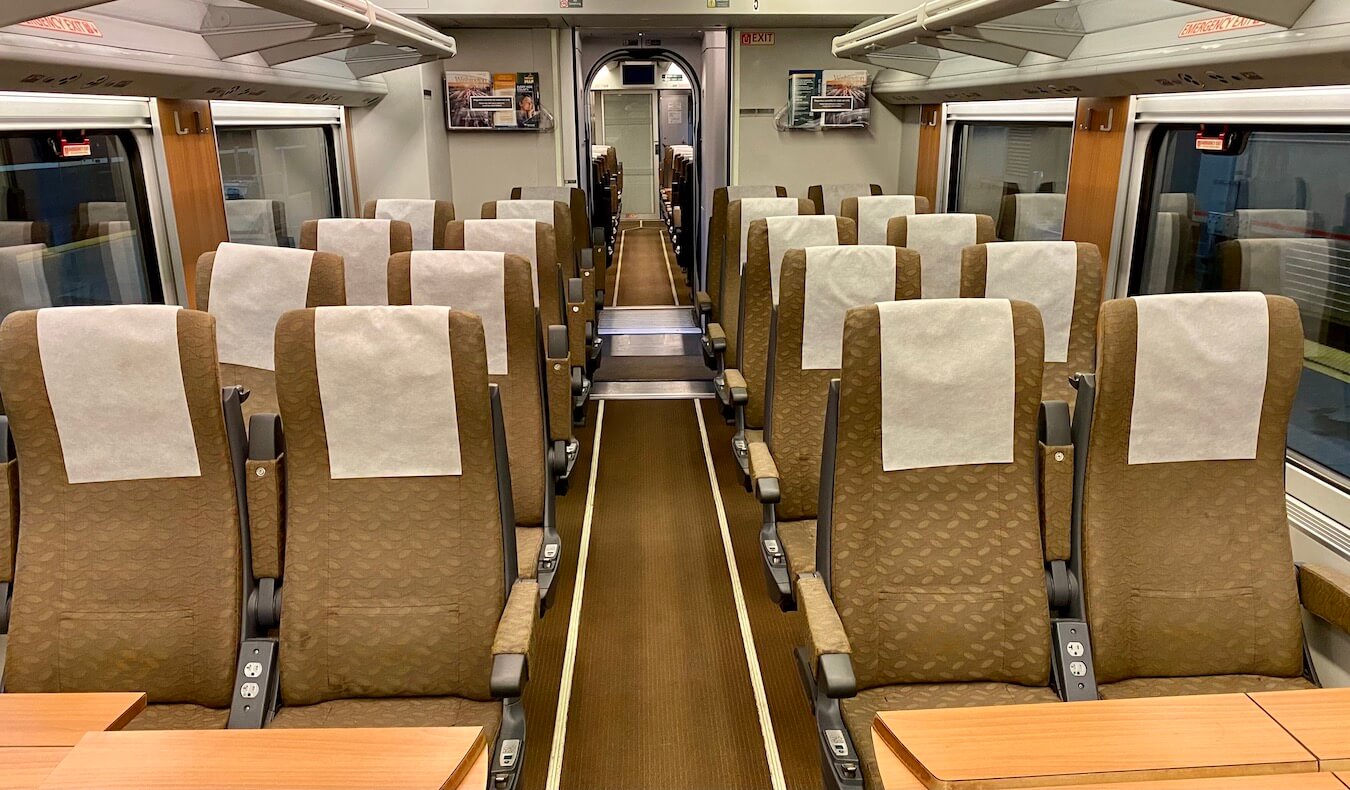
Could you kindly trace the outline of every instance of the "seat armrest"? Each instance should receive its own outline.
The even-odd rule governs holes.
[[[695,302],[699,315],[703,316],[707,316],[711,315],[712,309],[712,302],[709,294],[704,291],[698,291],[695,296]]]
[[[816,660],[816,674],[818,687],[828,698],[837,699],[852,697],[857,693],[856,681],[851,662],[851,647],[841,619],[819,575],[813,573],[799,577],[797,581],[797,598],[800,610],[805,613],[812,644],[812,652]]]
[[[1350,576],[1325,565],[1303,564],[1298,567],[1298,584],[1301,603],[1310,613],[1335,626],[1343,632],[1350,633]]]
[[[555,325],[548,327],[545,354],[545,374],[549,435],[550,440],[557,442],[569,442],[573,438],[571,408],[572,390],[568,330],[566,326]]]
[[[750,473],[756,496],[762,504],[777,504],[781,498],[781,481],[779,471],[770,449],[765,442],[757,441],[748,444]]]
[[[528,657],[531,647],[533,632],[538,612],[539,590],[537,582],[530,580],[521,580],[514,583],[498,625],[492,647],[493,659],[490,687],[491,694],[497,698],[512,698],[520,696],[528,679]]]
[[[280,417],[274,414],[255,414],[249,419],[248,450],[245,472],[253,577],[278,579],[282,576],[284,539],[284,440]]]
[[[1074,474],[1074,448],[1072,444],[1048,445],[1044,442],[1039,442],[1040,487],[1039,496],[1041,528],[1045,561],[1069,561],[1071,553],[1071,532]]]
[[[748,385],[743,375],[738,369],[728,368],[720,376],[715,378],[714,382],[718,397],[725,407],[735,407],[744,406],[748,401]]]
[[[706,336],[706,341],[711,352],[715,355],[719,356],[725,353],[727,346],[727,336],[724,329],[719,323],[713,322],[708,325]]]
[[[587,334],[588,322],[585,301],[585,286],[583,280],[578,277],[567,280],[565,289],[566,301],[565,306],[569,340],[569,353],[574,367],[585,366],[588,340]]]

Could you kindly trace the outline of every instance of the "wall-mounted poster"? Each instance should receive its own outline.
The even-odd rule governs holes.
[[[445,75],[448,129],[452,130],[475,129],[540,129],[543,114],[539,101],[539,74],[534,72],[508,72],[504,73],[447,71]]]
[[[869,122],[869,73],[865,70],[790,70],[789,74],[788,105],[785,112],[780,113],[780,129],[809,129],[855,127],[866,127]]]

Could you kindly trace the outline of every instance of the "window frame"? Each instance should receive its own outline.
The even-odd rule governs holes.
[[[334,124],[297,123],[234,123],[216,124],[217,165],[221,172],[222,196],[225,201],[230,199],[223,194],[226,179],[220,154],[220,141],[219,136],[222,131],[255,131],[265,129],[271,130],[316,128],[321,131],[330,159],[328,181],[330,198],[329,207],[331,218],[340,218],[346,216],[347,194],[343,189],[343,176],[338,149],[339,134]]]
[[[960,195],[959,183],[963,158],[962,131],[966,126],[995,127],[1028,126],[1049,128],[1058,127],[1067,127],[1072,135],[1073,127],[1072,119],[1062,121],[1039,118],[1008,118],[1004,119],[984,118],[957,118],[949,118],[948,129],[950,142],[947,169],[947,177],[943,185],[941,199],[943,212],[955,212],[957,208],[956,203]],[[1067,178],[1070,164],[1066,160],[1065,167],[1067,193]],[[1072,140],[1070,146],[1070,162],[1072,155]]]

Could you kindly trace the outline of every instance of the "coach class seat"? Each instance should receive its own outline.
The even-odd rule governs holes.
[[[862,184],[823,184],[809,186],[807,192],[807,198],[811,200],[815,207],[815,213],[829,215],[842,215],[842,202],[850,197],[871,196],[883,196],[883,190],[878,184]]]
[[[1008,241],[1056,241],[1062,239],[1066,197],[1064,193],[1023,193],[1006,196],[1002,199],[997,234],[999,238]]]
[[[387,286],[387,263],[390,255],[411,251],[413,242],[412,227],[405,221],[380,219],[322,219],[306,221],[302,226],[300,247],[304,249],[340,255],[344,263],[345,304],[350,305],[389,305]]]
[[[923,266],[923,298],[954,298],[960,296],[962,255],[965,247],[995,241],[994,221],[988,215],[946,213],[901,216],[890,219],[887,228],[887,243],[892,246],[908,247],[919,252]]]
[[[727,218],[728,204],[733,201],[751,197],[783,198],[787,196],[786,188],[781,186],[745,186],[720,187],[714,190],[710,216],[707,246],[707,274],[703,289],[697,293],[695,299],[703,332],[703,351],[710,366],[715,366],[725,352],[728,341],[722,329],[722,293],[726,256]],[[717,323],[716,331],[711,327]]]
[[[887,245],[887,227],[889,220],[895,217],[930,213],[931,207],[927,197],[910,195],[873,195],[844,198],[841,202],[840,214],[854,221],[857,226],[859,244],[881,246]]]
[[[445,249],[445,235],[447,224],[456,218],[453,202],[443,200],[383,198],[364,202],[362,213],[363,218],[407,222],[412,232],[412,250]]]
[[[295,243],[288,233],[284,202],[276,200],[256,199],[229,199],[224,202],[229,240],[233,242],[247,244],[292,247]]]

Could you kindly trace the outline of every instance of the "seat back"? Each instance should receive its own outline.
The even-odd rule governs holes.
[[[412,233],[412,250],[444,249],[446,224],[455,219],[454,204],[449,201],[426,199],[378,199],[364,202],[362,218],[400,221],[408,223]]]
[[[1321,226],[1314,211],[1294,208],[1266,208],[1254,209],[1235,209],[1231,222],[1231,226],[1227,235],[1239,239],[1262,238],[1302,238],[1311,235],[1310,231]]]
[[[553,225],[526,219],[485,219],[481,220],[455,220],[447,226],[446,244],[449,250],[472,250],[498,252],[519,255],[531,263],[535,285],[533,296],[543,325],[566,325],[562,292],[563,280],[558,263]]]
[[[514,187],[510,196],[514,200],[542,200],[565,203],[569,206],[572,220],[572,243],[578,251],[592,246],[590,226],[589,209],[585,193],[582,189],[576,187],[558,186],[537,186],[533,187]]]
[[[1196,200],[1194,193],[1171,192],[1169,193],[1160,193],[1157,206],[1157,211],[1179,214],[1188,221],[1194,218]]]
[[[290,246],[288,237],[284,203],[276,200],[256,199],[230,199],[225,201],[225,208],[229,240],[237,243],[275,246]]]
[[[850,197],[869,196],[879,196],[883,194],[882,188],[876,184],[826,184],[808,186],[807,197],[813,202],[816,214],[835,215],[842,215],[842,201]]]
[[[412,227],[405,221],[381,219],[321,219],[307,221],[302,225],[300,245],[303,249],[334,253],[342,257],[344,264],[345,301],[347,305],[385,305],[389,303],[387,287],[387,264],[389,255],[412,250]]]
[[[1196,288],[1193,253],[1194,243],[1192,234],[1194,223],[1188,221],[1179,213],[1159,212],[1156,216],[1148,253],[1151,259],[1145,270],[1148,274],[1148,280],[1140,284],[1146,293],[1155,294],[1190,291]]]
[[[1217,247],[1223,289],[1233,291],[1251,291],[1290,296],[1298,305],[1306,339],[1324,342],[1333,322],[1328,306],[1338,301],[1345,265],[1346,249],[1341,241],[1323,238],[1279,238],[1275,239],[1245,239],[1222,242]]]
[[[727,360],[739,360],[740,319],[742,307],[742,283],[749,250],[749,230],[752,222],[769,217],[814,215],[810,200],[793,198],[744,198],[729,202],[727,213],[726,265],[723,272],[720,321],[726,333],[728,344],[726,354]]]
[[[772,216],[750,222],[747,240],[747,252],[742,291],[742,313],[739,331],[740,368],[746,379],[749,398],[745,410],[745,425],[752,428],[764,426],[765,388],[769,361],[773,318],[779,300],[781,267],[784,255],[792,249],[856,244],[855,226],[851,220],[831,215],[803,215],[799,216]]]
[[[942,214],[923,214],[895,217],[888,221],[887,244],[913,249],[920,253],[923,269],[923,298],[954,298],[960,296],[962,250],[968,246],[996,241],[993,219],[986,215],[946,213]]]
[[[786,188],[781,186],[745,186],[720,187],[714,190],[709,227],[707,277],[706,290],[713,305],[713,319],[720,321],[724,264],[726,260],[726,242],[728,230],[727,217],[728,206],[731,201],[752,197],[786,197]]]
[[[50,244],[51,240],[49,227],[46,222],[18,220],[2,220],[0,224],[0,247],[7,247],[34,244]]]
[[[400,307],[331,307],[288,312],[278,324],[277,383],[287,434],[285,593],[282,606],[280,660],[282,703],[301,706],[344,697],[451,696],[488,700],[492,641],[504,602],[505,535],[501,522],[483,323],[477,316],[436,306]]]
[[[216,317],[216,342],[222,382],[227,386],[242,385],[251,392],[243,406],[246,417],[259,413],[277,413],[274,374],[275,327],[282,314],[292,309],[345,304],[343,258],[332,253],[226,242],[199,257],[196,270],[197,308]]]
[[[531,220],[551,225],[554,231],[557,264],[562,278],[567,279],[578,276],[577,256],[574,244],[572,212],[569,203],[549,200],[520,200],[489,201],[482,205],[482,219],[516,219]]]
[[[0,327],[0,384],[21,465],[19,555],[5,673],[7,692],[145,691],[151,703],[178,702],[221,708],[229,706],[241,630],[243,538],[235,471],[226,432],[212,316],[168,306],[56,307],[13,314]]]
[[[53,303],[50,273],[47,268],[47,246],[38,242],[20,245],[0,247],[0,317],[22,310],[46,307]]]
[[[123,202],[102,201],[83,202],[77,205],[74,233],[76,240],[82,240],[98,236],[98,226],[103,223],[122,222],[129,222],[130,218],[128,205]]]
[[[1062,239],[1066,197],[1064,193],[1023,193],[1004,196],[1001,202],[999,222],[997,234],[999,238],[1008,241],[1057,241]]]
[[[1250,674],[1295,677],[1303,670],[1303,641],[1285,501],[1285,453],[1287,424],[1302,368],[1303,337],[1296,305],[1286,297],[1247,293],[1199,293],[1139,297],[1107,301],[1101,309],[1097,382],[1082,497],[1081,536],[1085,606],[1094,644],[1096,677],[1102,683],[1138,677]]]
[[[542,526],[544,517],[546,432],[538,311],[533,302],[534,279],[529,261],[519,255],[481,251],[418,252],[398,254],[390,258],[390,293],[393,304],[442,305],[478,315],[483,322],[489,378],[499,388],[506,431],[516,523],[521,526]]]
[[[1039,242],[1003,242],[971,246],[963,250],[961,296],[1014,299],[1032,303],[1040,311],[1045,332],[1045,366],[1042,399],[1074,403],[1074,391],[1069,378],[1075,374],[1094,371],[1097,319],[1101,297],[1102,262],[1095,244],[1058,241]]]
[[[859,689],[902,683],[993,681],[1044,686],[1049,670],[1049,625],[1036,485],[1042,337],[1041,318],[1033,305],[1005,300],[917,300],[853,308],[845,319],[834,480],[830,526],[818,546],[817,567],[829,567],[834,600],[850,640]]]
[[[853,220],[857,226],[859,245],[887,245],[887,225],[892,217],[931,213],[929,199],[923,196],[905,195],[876,195],[874,196],[846,197],[841,202],[841,215]]]
[[[775,508],[779,520],[815,519],[818,505],[822,441],[830,381],[839,377],[843,343],[844,318],[849,309],[879,302],[920,298],[920,259],[915,251],[885,246],[836,246],[789,250],[783,261],[767,409],[765,434],[780,472],[781,499]]]

